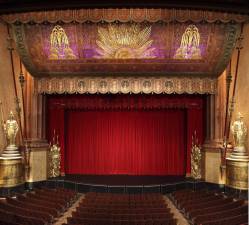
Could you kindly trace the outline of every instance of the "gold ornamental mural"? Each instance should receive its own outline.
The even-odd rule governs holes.
[[[182,36],[180,47],[177,50],[174,56],[175,59],[201,59],[201,50],[199,46],[200,44],[200,39],[201,39],[198,27],[192,24],[188,26]]]
[[[95,41],[99,48],[97,50],[100,56],[96,57],[103,58],[128,59],[154,58],[157,56],[154,54],[155,48],[152,47],[153,40],[150,39],[151,33],[151,26],[147,26],[142,29],[139,24],[123,24],[119,25],[115,24],[111,24],[106,28],[98,27],[98,39]]]
[[[12,25],[18,50],[24,64],[28,71],[34,76],[87,76],[91,75],[108,76],[139,76],[143,75],[170,76],[177,76],[216,77],[223,72],[232,52],[239,29],[239,24],[202,23],[178,22],[173,23],[155,22],[136,22],[132,21],[128,22],[109,22],[103,21],[96,23],[92,22],[82,23],[46,23],[36,24],[28,23]]]
[[[50,52],[49,59],[53,60],[62,59],[75,59],[76,57],[73,52],[69,45],[69,42],[68,37],[65,31],[61,26],[57,25],[53,28],[53,29],[50,35]]]

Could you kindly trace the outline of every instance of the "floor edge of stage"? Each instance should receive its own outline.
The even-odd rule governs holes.
[[[90,192],[99,192],[122,193],[149,193],[153,192],[162,193],[170,193],[173,191],[188,188],[194,189],[205,188],[207,184],[204,180],[195,180],[181,176],[137,176],[119,175],[109,176],[73,175],[67,175],[63,177],[51,178],[46,181],[48,187],[62,187],[72,189],[76,191],[81,193]],[[122,182],[117,183],[117,180],[120,180],[121,178]],[[137,182],[133,181],[137,178]]]

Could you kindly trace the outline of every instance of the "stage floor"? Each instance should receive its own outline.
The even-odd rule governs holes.
[[[186,180],[185,176],[143,176],[123,175],[66,175],[63,179],[66,181],[72,181],[70,182],[89,184],[99,185],[118,186],[128,185],[129,186],[151,185],[165,184],[183,182]]]
[[[100,192],[123,193],[143,193],[150,192],[165,193],[169,193],[176,190],[187,188],[197,188],[197,186],[203,186],[204,182],[202,181],[195,181],[190,178],[186,178],[185,176],[142,176],[120,175],[67,175],[55,178],[51,178],[47,180],[45,185],[52,188],[61,187],[72,189],[76,191],[81,193],[92,192]]]

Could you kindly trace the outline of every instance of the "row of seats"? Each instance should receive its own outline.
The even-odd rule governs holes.
[[[89,219],[73,218],[69,218],[68,220],[68,224],[79,225],[175,225],[177,224],[175,220],[173,219],[163,219],[145,220],[115,220]]]
[[[153,200],[161,200],[161,194],[157,193],[145,193],[141,195],[133,194],[122,194],[106,193],[101,193],[101,196],[99,193],[93,192],[89,192],[88,195],[88,199],[115,199],[120,201],[124,200],[128,200],[130,201],[134,200],[137,201],[142,200],[146,200],[146,199],[150,201]]]
[[[115,214],[144,214],[159,213],[168,212],[169,210],[170,209],[165,206],[161,208],[145,208],[147,207],[141,208],[129,208],[123,209],[125,208],[120,209],[114,208],[105,208],[87,207],[82,207],[81,205],[77,207],[81,210],[80,211],[92,213],[94,212],[94,213]]]
[[[247,224],[248,216],[248,204],[243,200],[238,200],[231,197],[228,197],[221,193],[212,192],[204,190],[195,191],[191,190],[183,190],[179,191],[173,192],[170,196],[173,201],[177,207],[184,215],[190,222],[191,224],[202,225],[234,225]]]
[[[157,204],[147,204],[139,205],[141,204],[136,205],[136,204],[131,205],[127,205],[111,204],[97,204],[99,203],[91,204],[93,203],[87,204],[85,203],[81,205],[81,207],[98,208],[102,208],[104,209],[108,207],[108,208],[113,209],[127,209],[131,208],[135,209],[135,208],[139,209],[144,208],[150,209],[157,208],[167,208],[164,206],[166,205],[161,203]]]
[[[96,213],[82,212],[76,211],[78,212],[73,212],[72,215],[73,217],[90,218],[101,219],[122,220],[134,220],[138,219],[139,220],[158,219],[168,219],[172,214],[169,212],[165,213],[165,212],[158,213],[144,214],[138,214],[134,213],[128,214],[112,214]]]
[[[68,218],[67,224],[73,225],[77,224],[86,225],[150,225],[176,225],[176,219],[173,218],[173,215],[170,210],[166,205],[164,201],[163,196],[159,194],[139,194],[135,195],[123,194],[99,193],[88,193],[79,205],[76,210],[77,211],[72,213],[72,217]]]
[[[141,202],[143,201],[135,202],[136,201],[128,202],[129,201],[125,202],[120,202],[116,203],[118,202],[108,201],[110,200],[106,201],[100,201],[96,200],[90,201],[92,200],[89,200],[85,201],[86,204],[91,203],[91,204],[100,203],[102,205],[115,205],[113,206],[118,205],[143,205],[147,204],[146,205],[150,204],[151,205],[160,203],[162,204],[165,202],[161,201],[153,201],[147,202],[149,201],[145,201]]]
[[[19,194],[14,198],[6,198],[6,200],[0,202],[0,224],[13,225],[48,225],[54,222],[56,217],[60,216],[77,198],[77,194],[72,191],[64,189],[43,189],[39,190],[36,190],[31,193],[30,192],[23,195]]]

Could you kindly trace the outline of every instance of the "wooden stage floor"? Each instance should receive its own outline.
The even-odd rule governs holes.
[[[126,175],[66,175],[63,179],[67,181],[71,181],[72,182],[89,184],[104,185],[112,185],[116,186],[123,185],[135,186],[146,185],[158,185],[183,182],[186,180],[185,176],[148,176],[140,175],[142,176]]]

